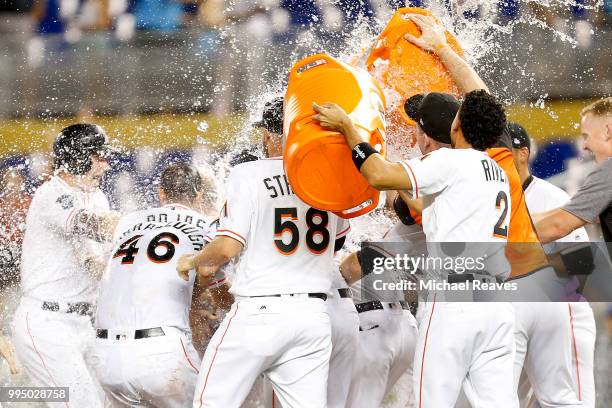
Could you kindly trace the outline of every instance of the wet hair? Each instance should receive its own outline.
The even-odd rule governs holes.
[[[194,166],[184,163],[179,163],[168,166],[162,173],[160,179],[160,188],[166,195],[169,201],[180,200],[193,200],[203,188],[203,183],[201,175]]]
[[[498,102],[496,98],[484,90],[476,90],[466,94],[463,102],[459,110],[459,118],[461,129],[466,140],[474,149],[483,151],[495,145],[498,141],[506,126],[506,118],[505,111],[502,105]]]
[[[584,108],[581,112],[581,118],[587,114],[591,113],[594,115],[599,117],[608,115],[612,115],[612,97],[607,97],[594,102]]]

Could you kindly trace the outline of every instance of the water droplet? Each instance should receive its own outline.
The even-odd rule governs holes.
[[[201,132],[205,132],[208,130],[209,126],[209,124],[205,121],[200,121],[197,126],[197,130]]]

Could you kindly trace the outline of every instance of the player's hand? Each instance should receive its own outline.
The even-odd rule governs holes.
[[[409,19],[417,25],[421,31],[421,37],[416,37],[411,34],[407,34],[403,37],[408,41],[421,48],[428,51],[437,52],[448,45],[446,37],[446,30],[433,16],[415,15],[410,15]]]
[[[189,272],[195,268],[195,258],[196,254],[185,254],[180,257],[176,267],[178,274],[183,280],[188,281],[189,279]]]
[[[319,105],[313,101],[313,110],[318,113],[313,118],[318,121],[321,127],[328,130],[343,132],[352,121],[346,113],[339,105],[332,103],[324,103],[323,105]]]
[[[217,267],[209,266],[198,266],[197,269],[197,275],[199,279],[202,279],[207,281],[214,276],[218,269]]]

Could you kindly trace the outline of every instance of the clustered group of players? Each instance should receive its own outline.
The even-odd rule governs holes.
[[[352,299],[363,275],[361,250],[336,259],[350,231],[349,221],[305,204],[291,190],[282,162],[283,98],[266,103],[260,123],[264,157],[235,165],[225,185],[225,202],[216,220],[203,214],[202,197],[206,192],[201,175],[191,164],[171,164],[159,175],[159,207],[121,215],[113,212],[98,185],[113,154],[108,135],[98,125],[76,124],[63,129],[54,143],[55,175],[36,191],[27,218],[21,277],[22,298],[13,320],[13,343],[17,359],[34,386],[69,386],[70,401],[48,405],[92,408],[106,406],[239,408],[261,377],[265,406],[378,408],[401,376],[412,372],[414,404],[421,408],[542,406],[595,407],[593,364],[595,329],[592,312],[587,302],[511,303],[448,302],[429,296],[412,309],[406,301],[388,302]],[[544,253],[554,254],[554,246],[541,247],[530,215],[574,204],[567,211],[589,221],[563,191],[528,174],[529,137],[521,125],[507,123],[504,109],[473,70],[447,45],[444,30],[432,17],[413,17],[423,34],[409,41],[438,55],[464,93],[462,101],[449,94],[433,93],[416,95],[405,102],[406,114],[415,120],[417,145],[425,156],[393,163],[382,156],[360,136],[348,115],[335,103],[313,104],[314,118],[322,127],[344,133],[359,172],[375,189],[400,192],[392,202],[398,221],[382,239],[424,249],[429,242],[509,242],[504,251],[485,255],[497,268],[488,269],[496,281],[513,280],[526,287],[536,279],[558,281],[566,288],[578,279],[558,276]],[[206,312],[209,300],[227,313],[201,355],[193,345],[191,316]],[[588,107],[583,114],[583,129],[600,120],[610,121],[610,97]],[[542,241],[588,241],[583,228],[561,236],[546,232],[545,218],[537,231]],[[527,252],[512,253],[512,242],[532,242]]]

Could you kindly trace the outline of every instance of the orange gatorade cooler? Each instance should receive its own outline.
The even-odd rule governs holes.
[[[344,218],[352,218],[369,212],[377,206],[379,199],[379,192],[370,186],[353,164],[350,150],[342,134],[322,129],[313,117],[315,113],[311,106],[313,102],[320,104],[331,102],[338,104],[350,115],[358,129],[381,154],[385,153],[384,118],[384,95],[376,81],[365,70],[345,64],[325,54],[317,54],[304,59],[295,64],[290,72],[284,110],[284,166],[293,190],[299,198],[314,208],[331,211]]]
[[[414,94],[428,92],[445,92],[459,95],[459,90],[454,84],[448,72],[437,56],[414,45],[404,38],[405,34],[409,33],[415,36],[420,36],[420,30],[416,24],[407,18],[411,15],[417,14],[426,15],[432,15],[429,11],[418,8],[400,8],[394,15],[377,39],[366,61],[366,68],[385,88],[389,113],[387,118],[388,124],[389,143],[394,146],[396,141],[400,144],[405,144],[405,140],[398,140],[398,138],[404,136],[404,132],[400,131],[402,127],[416,125],[405,113],[403,107],[405,101]],[[462,56],[463,52],[458,42],[448,31],[446,34],[449,45]]]

